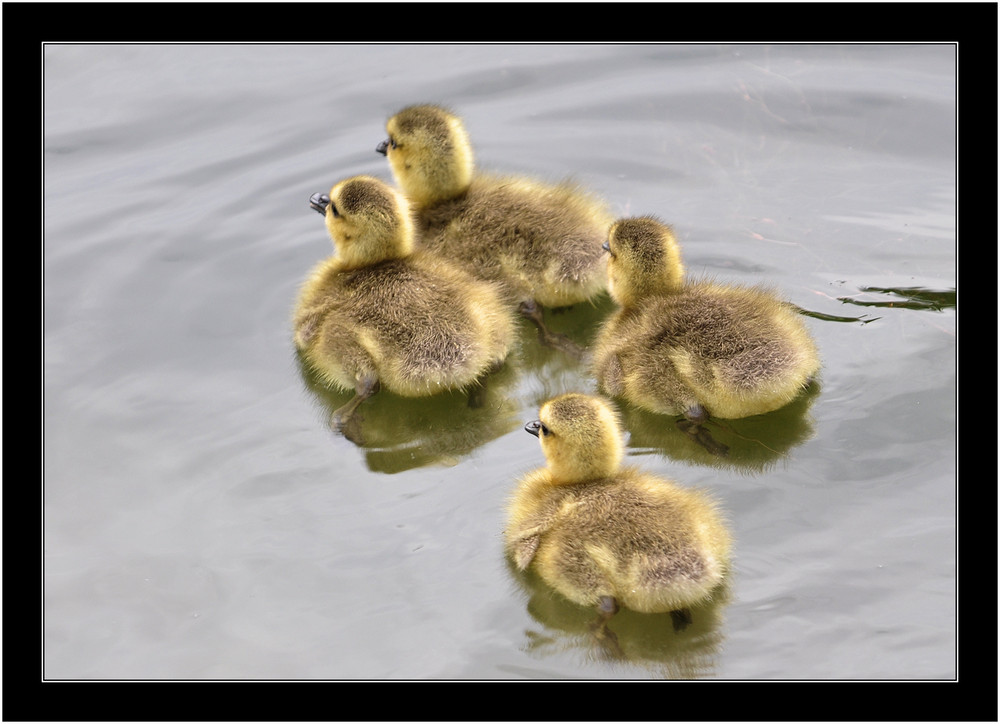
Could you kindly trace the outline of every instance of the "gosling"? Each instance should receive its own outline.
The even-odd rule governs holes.
[[[538,437],[548,465],[522,477],[508,507],[508,523],[504,533],[505,551],[520,571],[532,567],[547,584],[575,604],[598,607],[599,615],[593,627],[599,639],[620,654],[615,636],[605,625],[621,606],[643,613],[671,612],[676,631],[691,621],[689,607],[711,597],[728,572],[731,536],[714,502],[705,495],[632,467],[621,467],[624,450],[619,419],[612,407],[599,397],[573,393],[555,397],[541,406],[538,420],[527,424],[524,429]]]
[[[711,439],[698,428],[709,417],[732,419],[767,413],[787,405],[811,383],[821,366],[816,347],[796,309],[764,288],[722,285],[709,281],[686,282],[679,247],[671,228],[650,215],[619,220],[613,224],[604,248],[608,253],[608,290],[620,308],[605,321],[595,338],[592,357],[593,372],[603,392],[655,413],[685,416],[681,426],[707,444]]]
[[[322,214],[337,253],[316,265],[302,286],[293,316],[294,341],[308,366],[327,384],[337,389],[356,392],[352,400],[332,414],[335,428],[357,442],[361,439],[354,413],[359,405],[382,388],[406,397],[430,396],[446,390],[467,389],[504,362],[514,338],[517,318],[504,302],[499,286],[478,280],[429,252],[414,250],[414,232],[411,211],[405,198],[385,183],[371,176],[356,176],[334,184],[329,195],[314,194],[310,205]]]
[[[603,202],[569,181],[551,185],[521,176],[497,176],[476,172],[471,142],[461,119],[441,106],[414,105],[401,110],[387,121],[388,138],[377,146],[377,151],[387,156],[396,183],[414,206],[422,241],[432,249],[453,260],[478,277],[502,282],[519,311],[537,325],[542,341],[578,357],[583,352],[567,338],[547,331],[540,307],[564,307],[595,298],[606,287],[606,261],[600,247],[613,219]]]

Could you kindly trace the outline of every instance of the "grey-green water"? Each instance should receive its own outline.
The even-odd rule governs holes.
[[[52,45],[45,46],[44,435],[44,676],[49,679],[948,679],[956,676],[955,48],[947,45],[534,45]],[[470,410],[459,395],[417,403],[381,394],[365,405],[370,447],[358,448],[328,429],[328,412],[347,396],[327,393],[302,374],[290,340],[289,314],[299,282],[332,247],[308,196],[355,172],[391,176],[376,151],[387,115],[411,102],[443,102],[464,115],[482,166],[554,179],[570,174],[608,199],[619,215],[654,213],[676,226],[690,274],[772,286],[805,311],[825,363],[817,390],[786,411],[731,424],[732,457],[724,463],[693,446],[665,419],[626,410],[632,462],[715,494],[731,520],[736,540],[734,574],[725,595],[677,636],[666,618],[622,613],[613,622],[631,660],[606,661],[586,634],[591,612],[563,603],[534,581],[513,575],[502,556],[503,504],[519,475],[543,463],[537,441],[520,429],[549,395],[594,387],[584,368],[538,347],[530,328],[483,409]],[[607,299],[552,317],[556,327],[584,342],[611,306]]]

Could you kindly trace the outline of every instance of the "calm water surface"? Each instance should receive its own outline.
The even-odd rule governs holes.
[[[956,676],[955,53],[953,46],[49,45],[45,48],[44,446],[44,673],[48,679],[947,679]],[[481,166],[555,179],[570,175],[607,198],[618,215],[653,213],[675,225],[690,275],[772,286],[807,312],[825,364],[817,388],[789,409],[717,429],[734,451],[724,462],[692,446],[666,419],[625,409],[631,462],[715,494],[731,519],[736,540],[734,574],[726,591],[681,634],[672,633],[669,617],[621,613],[613,622],[629,660],[608,661],[587,635],[592,612],[563,602],[532,579],[513,574],[502,556],[503,505],[518,476],[543,463],[537,441],[520,429],[545,399],[560,392],[595,389],[584,368],[539,347],[530,328],[481,409],[469,409],[460,395],[413,403],[384,393],[366,404],[367,448],[357,447],[329,430],[328,412],[348,398],[319,388],[300,368],[290,338],[290,309],[302,277],[333,249],[308,196],[353,173],[390,174],[376,150],[387,115],[412,102],[443,102],[465,116]],[[612,306],[606,298],[552,317],[553,326],[585,343]]]

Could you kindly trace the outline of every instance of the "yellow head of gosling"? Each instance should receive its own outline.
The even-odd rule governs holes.
[[[342,269],[353,269],[392,259],[404,258],[412,253],[414,233],[412,217],[408,201],[399,193],[378,179],[370,176],[356,176],[342,181],[333,186],[328,196],[317,194],[312,197],[311,206],[324,215],[327,229],[336,247]]]
[[[684,269],[678,244],[671,228],[651,215],[617,220],[610,228],[608,241],[603,245],[608,254],[608,289],[611,296],[620,306],[629,307],[650,294],[667,293],[681,289],[684,279]]]
[[[474,160],[471,142],[460,118],[446,109],[435,105],[415,105],[403,109],[388,120],[386,128],[389,137],[376,148],[387,156],[394,176],[405,195],[419,206],[425,206],[460,195],[468,189],[473,178]]]
[[[624,445],[616,412],[600,399],[582,394],[570,393],[549,400],[539,409],[539,419],[526,425],[525,429],[538,437],[547,461],[553,484],[565,485],[610,476],[618,470],[624,454]]]

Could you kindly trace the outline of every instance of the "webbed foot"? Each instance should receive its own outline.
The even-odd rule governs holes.
[[[595,638],[607,654],[615,658],[625,658],[625,654],[618,641],[616,634],[608,628],[607,624],[610,619],[618,610],[618,603],[613,597],[603,596],[599,599],[598,608],[599,614],[597,619],[590,624],[590,629]]]
[[[356,412],[349,412],[342,415],[339,410],[332,414],[331,419],[331,424],[334,430],[341,434],[347,439],[359,447],[364,445],[364,440],[362,429],[363,416]]]
[[[565,335],[552,332],[545,325],[541,308],[533,300],[522,302],[519,307],[519,312],[525,317],[531,320],[538,328],[539,340],[543,345],[560,351],[577,360],[583,359],[585,349]]]
[[[725,444],[715,441],[711,434],[703,424],[704,418],[700,421],[686,418],[677,420],[677,426],[697,443],[702,446],[712,454],[717,456],[724,457],[728,455],[729,448]]]
[[[359,446],[363,445],[363,437],[361,429],[362,416],[356,412],[360,404],[380,390],[380,381],[373,375],[363,375],[356,381],[356,389],[354,397],[347,403],[333,412],[331,416],[331,424],[334,429]]]

